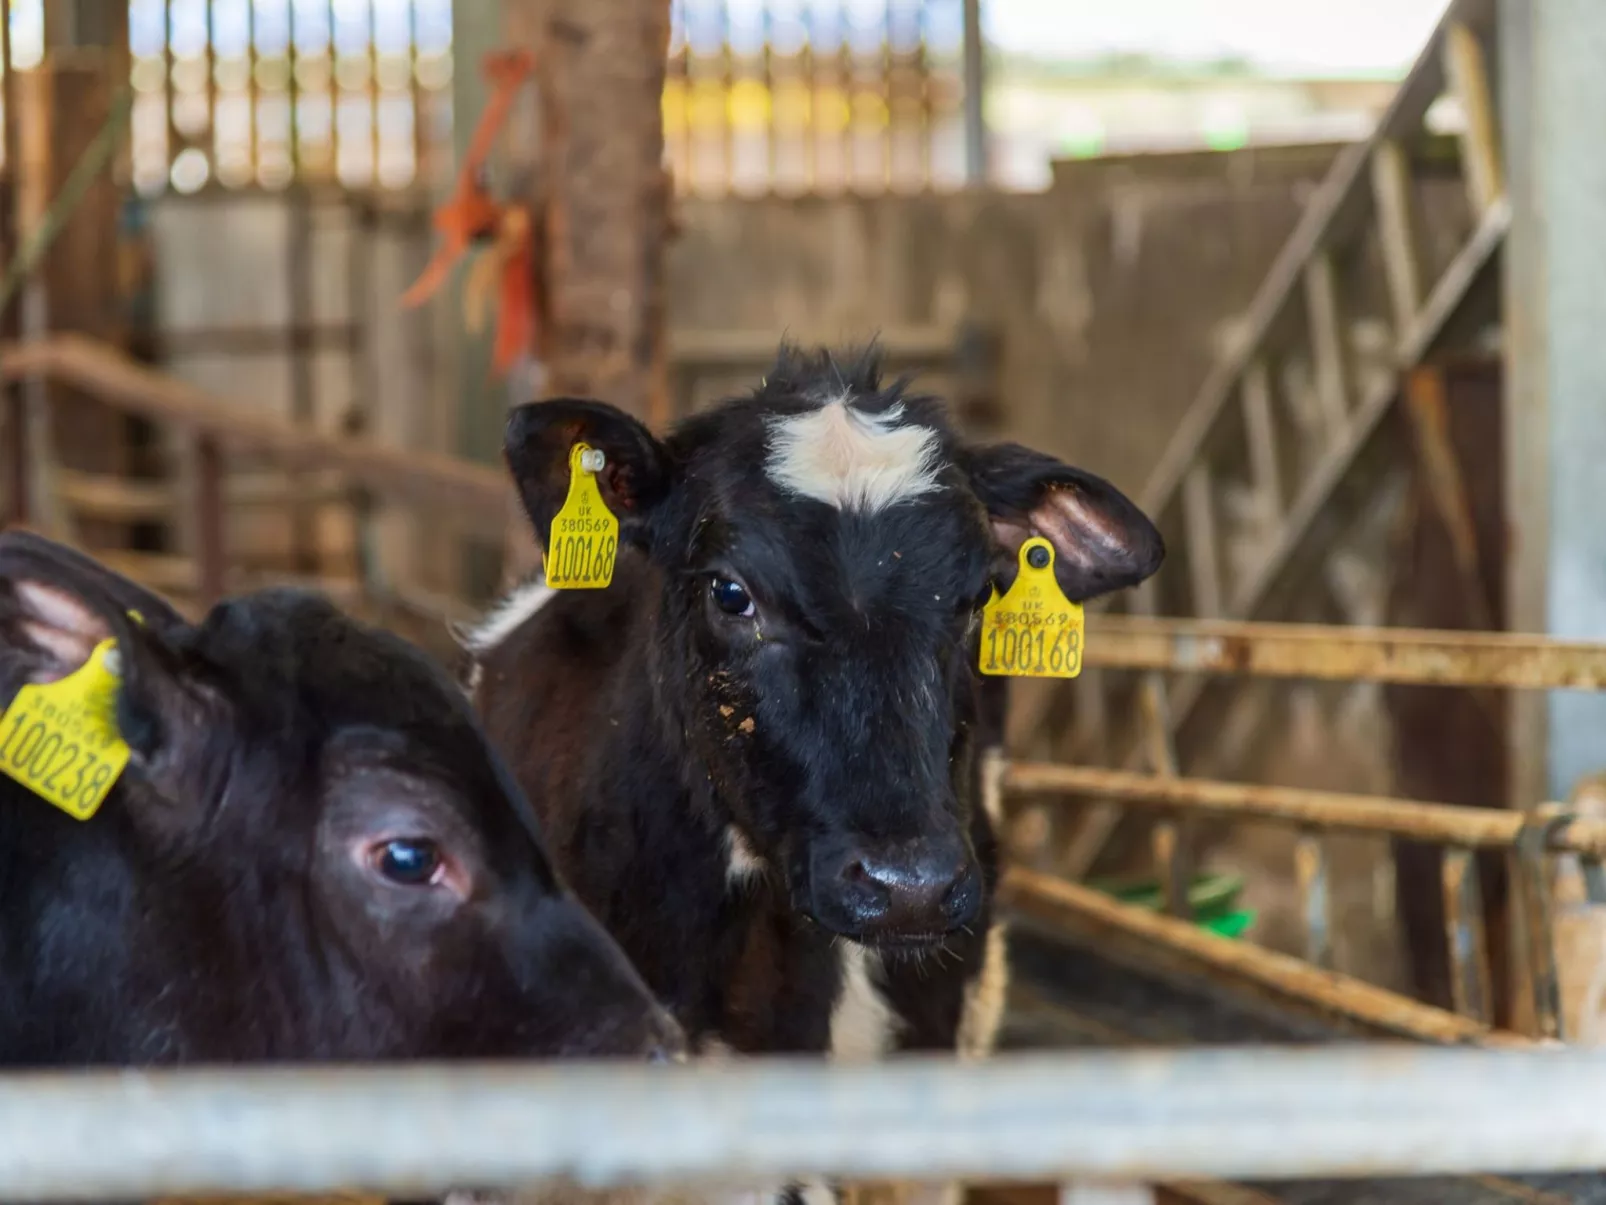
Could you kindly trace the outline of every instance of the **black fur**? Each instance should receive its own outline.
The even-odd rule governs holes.
[[[846,360],[788,350],[756,394],[692,418],[661,443],[626,415],[594,402],[562,400],[520,407],[508,423],[507,457],[542,542],[568,482],[568,448],[583,439],[608,457],[599,484],[626,541],[610,590],[561,593],[496,648],[482,651],[476,697],[490,732],[543,812],[558,864],[691,1034],[748,1051],[824,1051],[838,985],[843,883],[819,871],[839,864],[838,851],[953,849],[980,887],[978,905],[952,925],[936,910],[895,932],[853,933],[884,954],[884,993],[901,1020],[903,1048],[954,1049],[966,984],[980,969],[997,861],[992,831],[979,805],[978,723],[994,742],[1001,733],[1002,685],[976,676],[975,620],[994,583],[1012,577],[1014,553],[1029,533],[1055,540],[1061,583],[1074,598],[1134,584],[1159,566],[1160,537],[1133,505],[1102,480],[1014,446],[966,447],[951,431],[938,401],[881,383],[873,354]],[[864,515],[786,492],[765,474],[772,423],[845,396],[866,415],[902,406],[900,422],[937,433],[940,490]],[[732,619],[712,602],[710,579],[739,579],[756,602],[753,620]],[[765,862],[764,874],[727,883],[727,832],[733,827]]]
[[[679,1039],[625,958],[555,876],[530,809],[453,684],[405,642],[355,623],[315,596],[274,590],[219,605],[199,626],[89,560],[34,536],[0,535],[0,712],[28,681],[49,681],[76,667],[51,641],[61,636],[115,634],[126,665],[117,716],[136,756],[97,816],[82,824],[0,775],[0,1067],[575,1054],[641,1055]],[[370,870],[367,842],[397,837],[435,839],[469,886],[463,899],[439,886],[399,886]]]

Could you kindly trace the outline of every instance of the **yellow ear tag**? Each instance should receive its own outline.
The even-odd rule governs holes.
[[[997,676],[1075,678],[1081,672],[1084,629],[1084,607],[1065,598],[1053,572],[1055,552],[1050,541],[1036,536],[1023,543],[1019,552],[1019,576],[1001,599],[996,592],[983,609],[979,665],[980,673]]]
[[[97,646],[82,667],[54,683],[23,686],[0,719],[0,771],[80,821],[92,818],[112,789],[129,760],[130,751],[116,724],[115,708],[121,672],[115,640],[107,639]]]
[[[605,463],[603,454],[580,442],[572,448],[570,458],[571,479],[566,500],[552,522],[545,561],[545,583],[553,589],[595,589],[607,587],[611,582],[617,555],[619,523],[602,499],[595,476]]]

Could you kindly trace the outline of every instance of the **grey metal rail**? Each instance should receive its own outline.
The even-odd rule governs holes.
[[[1500,1051],[1353,1045],[1327,1049],[1250,1049],[1002,1058],[983,1064],[911,1059],[861,1068],[767,1061],[670,1068],[576,1064],[28,1075],[0,1078],[0,1194],[9,1199],[50,1200],[363,1189],[403,1197],[463,1187],[510,1189],[561,1179],[597,1188],[636,1183],[746,1185],[813,1173],[862,1180],[1153,1180],[1217,1177],[1249,1180],[1576,1170],[1606,1167],[1606,1052]]]

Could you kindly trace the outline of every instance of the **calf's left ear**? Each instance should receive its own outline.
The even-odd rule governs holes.
[[[1012,580],[1021,544],[1036,535],[1048,539],[1056,550],[1055,569],[1057,581],[1069,600],[1080,602],[1142,583],[1159,568],[1164,558],[1164,543],[1158,530],[1130,499],[1105,480],[1017,444],[1005,443],[962,448],[960,458],[975,492],[986,508],[995,537],[1008,564],[1001,570]]]
[[[538,540],[545,548],[553,519],[565,501],[570,483],[570,452],[578,442],[604,453],[605,465],[596,478],[602,498],[619,521],[623,538],[639,537],[646,515],[667,495],[671,477],[670,458],[665,448],[642,423],[611,405],[592,400],[562,398],[524,404],[512,410],[505,430],[504,453]]]

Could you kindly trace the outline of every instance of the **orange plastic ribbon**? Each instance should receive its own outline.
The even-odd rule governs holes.
[[[493,90],[464,156],[452,197],[435,212],[432,223],[442,242],[427,267],[401,297],[403,308],[414,308],[433,296],[449,277],[453,267],[478,243],[490,241],[488,269],[499,274],[497,333],[493,353],[493,366],[500,375],[534,342],[537,324],[534,284],[533,223],[527,209],[497,202],[483,186],[483,169],[497,135],[505,123],[517,93],[533,70],[533,56],[523,50],[488,54],[482,64],[482,73]],[[478,325],[477,314],[482,301],[483,275],[477,271],[464,293],[471,325]]]

